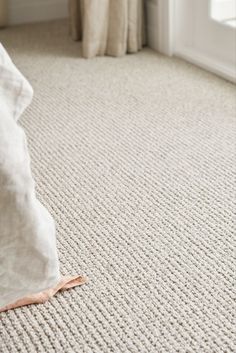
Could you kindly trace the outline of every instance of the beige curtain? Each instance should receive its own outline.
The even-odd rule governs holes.
[[[134,53],[141,49],[145,43],[144,6],[144,0],[69,0],[70,26],[71,35],[74,40],[82,40],[82,52],[84,57],[89,58],[99,55],[121,56],[127,53]]]

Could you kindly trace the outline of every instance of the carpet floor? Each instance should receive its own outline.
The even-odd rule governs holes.
[[[88,284],[57,295],[49,303],[21,308],[0,315],[0,353],[28,352],[143,353],[228,353],[236,351],[234,319],[235,310],[233,291],[235,276],[234,256],[235,234],[235,138],[236,90],[232,84],[178,59],[168,59],[147,48],[136,55],[128,55],[122,58],[103,57],[87,60],[80,58],[79,44],[69,40],[66,21],[56,21],[51,23],[28,25],[9,28],[0,32],[0,39],[19,68],[32,84],[35,94],[32,104],[20,120],[27,133],[38,196],[55,218],[57,225],[58,246],[62,273],[86,274],[89,279]]]

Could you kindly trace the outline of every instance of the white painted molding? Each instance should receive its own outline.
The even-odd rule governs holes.
[[[234,66],[230,67],[229,65],[225,65],[221,62],[220,62],[201,53],[199,51],[189,47],[179,47],[177,51],[176,50],[175,55],[200,67],[204,69],[214,73],[234,83],[236,83],[236,70]]]
[[[222,25],[213,22],[208,14],[208,3],[204,0],[173,0],[175,5],[174,28],[174,55],[182,58],[185,60],[190,62],[233,82],[236,82],[236,73],[235,40],[235,32],[229,27],[222,27]]]
[[[158,20],[157,18],[158,24],[158,50],[159,52],[168,56],[172,56],[174,53],[174,25],[175,21],[174,14],[174,0],[159,0],[158,3]]]
[[[173,36],[174,26],[174,0],[147,0],[147,23],[148,41],[148,45],[153,49],[165,55],[172,56],[174,52],[174,40]]]
[[[10,25],[17,24],[45,21],[54,19],[65,18],[68,16],[68,7],[67,0],[24,0],[18,1],[20,0],[11,0],[9,8],[9,21]]]

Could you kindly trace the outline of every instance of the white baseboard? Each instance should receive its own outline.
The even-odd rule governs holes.
[[[175,52],[175,56],[181,57],[182,58],[194,64],[220,76],[234,83],[236,83],[236,70],[234,66],[227,65],[220,62],[197,51],[192,48],[184,47],[180,47],[182,48],[176,48]]]
[[[15,1],[17,0],[11,0],[9,8],[9,21],[10,25],[34,22],[46,21],[54,19],[65,18],[68,16],[68,0],[39,0],[35,1],[29,0]]]

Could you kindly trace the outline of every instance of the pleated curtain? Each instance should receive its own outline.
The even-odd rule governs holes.
[[[145,42],[145,27],[144,0],[69,0],[70,28],[71,35],[74,40],[82,40],[82,55],[86,58],[90,58],[99,55],[121,56],[127,53],[134,53],[141,49]]]

